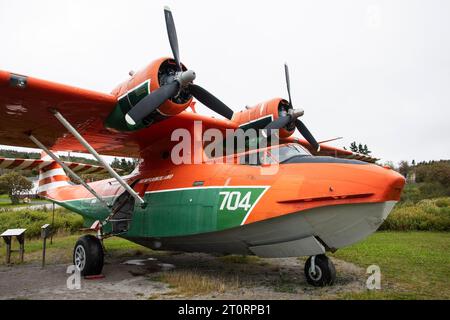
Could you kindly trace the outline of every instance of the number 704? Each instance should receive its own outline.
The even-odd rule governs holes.
[[[251,192],[247,192],[242,198],[242,193],[238,191],[223,191],[225,192],[220,192],[220,196],[224,196],[224,197],[221,203],[220,209],[221,211],[225,209],[230,211],[234,211],[238,209],[243,209],[247,212],[251,207],[250,200],[251,196]]]

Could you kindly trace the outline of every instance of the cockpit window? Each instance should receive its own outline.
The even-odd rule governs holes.
[[[279,163],[282,163],[293,157],[298,156],[311,156],[311,155],[307,150],[300,146],[296,144],[286,144],[288,145],[281,146],[278,148],[274,148],[270,150],[270,154],[273,159]]]
[[[263,164],[267,164],[282,163],[294,157],[299,156],[312,156],[307,150],[300,146],[296,144],[286,144],[288,145],[276,146],[271,148],[265,151],[261,151],[257,152],[254,151],[243,154],[238,157],[238,163],[242,165],[246,165],[259,166]]]
[[[262,152],[252,152],[240,156],[239,159],[239,164],[243,165],[247,165],[260,166],[263,162],[264,164],[264,153]]]

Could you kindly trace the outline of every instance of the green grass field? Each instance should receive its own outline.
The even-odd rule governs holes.
[[[368,292],[361,294],[344,296],[341,298],[357,299],[450,299],[450,233],[440,232],[377,232],[364,241],[347,248],[338,251],[332,256],[353,263],[365,268],[373,264],[380,266],[382,276],[382,290],[375,292]]]
[[[33,199],[31,200],[31,204],[22,203],[22,202],[18,204],[12,204],[10,198],[6,195],[2,194],[1,196],[0,194],[0,208],[7,209],[18,207],[25,207],[30,205],[43,204],[50,203],[49,201],[42,199]]]

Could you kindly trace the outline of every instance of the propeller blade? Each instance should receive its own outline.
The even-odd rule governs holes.
[[[285,73],[287,88],[289,99],[289,104],[292,106],[291,92],[290,83],[289,69],[287,63],[285,63]]]
[[[291,120],[291,117],[289,116],[282,116],[284,117],[280,117],[277,119],[268,124],[265,128],[266,130],[281,129],[287,125],[288,125]]]
[[[318,151],[316,152],[320,151],[320,146],[313,136],[304,124],[303,122],[298,119],[295,122],[295,124],[297,128],[304,138],[307,140],[314,150]]]
[[[154,91],[148,95],[140,101],[126,114],[125,118],[126,122],[130,125],[134,125],[146,117],[158,108],[162,103],[176,95],[179,89],[179,83],[176,81],[165,85]]]
[[[170,44],[172,50],[173,56],[176,62],[179,71],[182,71],[180,59],[178,42],[176,30],[174,21],[172,13],[169,7],[167,5],[164,9],[165,18],[168,35]]]
[[[234,112],[227,106],[217,98],[213,95],[203,88],[199,86],[194,84],[190,84],[189,89],[192,95],[199,101],[210,109],[230,120],[232,119]]]
[[[288,125],[291,120],[292,119],[290,115],[286,116],[283,116],[269,123],[264,129],[263,134],[266,138],[272,136],[273,134],[272,130],[278,130]]]

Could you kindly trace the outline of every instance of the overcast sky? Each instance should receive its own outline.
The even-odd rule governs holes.
[[[127,77],[129,70],[138,70],[157,57],[171,55],[164,22],[163,7],[168,4],[172,9],[177,27],[182,62],[197,73],[197,83],[208,89],[236,111],[277,96],[287,97],[282,63],[288,61],[291,73],[292,97],[295,106],[305,109],[304,121],[319,141],[340,136],[345,138],[332,144],[341,147],[354,140],[366,143],[375,155],[384,161],[450,159],[450,1],[377,0],[265,1],[155,1],[90,1],[30,1],[0,0],[0,69],[37,77],[104,92],[109,92]],[[213,114],[205,108],[198,108],[202,113]]]

